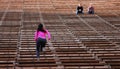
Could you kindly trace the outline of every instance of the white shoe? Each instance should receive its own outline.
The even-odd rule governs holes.
[[[43,51],[46,51],[45,47],[44,49],[43,47]]]
[[[47,43],[49,44],[47,45],[52,46],[52,43],[50,42]]]
[[[37,58],[37,62],[38,61],[41,59]]]

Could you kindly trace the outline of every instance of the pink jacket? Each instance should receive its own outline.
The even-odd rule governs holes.
[[[50,32],[49,34],[48,30],[46,30],[46,33],[40,31],[39,30],[38,34],[36,30],[34,37],[34,40],[38,40],[36,39],[39,38],[39,37],[45,39],[46,39],[46,34],[48,35],[48,39],[52,38],[51,37]]]

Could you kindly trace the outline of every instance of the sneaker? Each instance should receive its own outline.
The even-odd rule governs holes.
[[[45,47],[44,49],[43,47],[43,51],[46,51]]]
[[[38,61],[41,59],[37,58],[37,62]]]

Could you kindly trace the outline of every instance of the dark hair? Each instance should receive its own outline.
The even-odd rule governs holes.
[[[39,31],[43,32],[45,32],[47,31],[43,29],[43,24],[39,23],[41,24],[38,25],[37,32]]]

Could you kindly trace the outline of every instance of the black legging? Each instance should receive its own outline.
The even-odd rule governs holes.
[[[44,48],[46,44],[46,39],[38,38],[36,42],[36,54],[39,59],[39,56],[40,52],[44,51],[43,50],[43,46]]]

